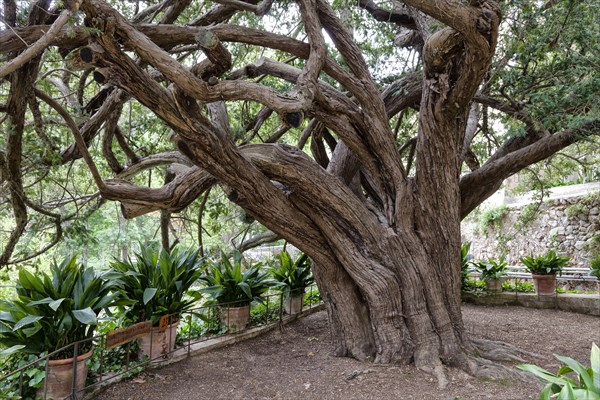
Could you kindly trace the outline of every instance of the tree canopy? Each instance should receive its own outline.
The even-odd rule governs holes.
[[[76,231],[81,236],[84,220],[111,196],[100,194],[82,165],[72,132],[75,125],[81,132],[103,181],[115,176],[132,184],[157,188],[165,182],[165,166],[176,162],[189,165],[189,160],[172,152],[175,146],[168,140],[174,131],[124,90],[94,81],[102,72],[81,60],[81,48],[100,34],[101,29],[83,21],[86,16],[77,2],[56,3],[48,1],[24,2],[8,1],[4,2],[0,51],[4,54],[0,92],[0,109],[3,113],[1,147],[2,216],[14,221],[3,226],[2,264],[12,263],[41,253]],[[492,66],[474,99],[469,144],[462,153],[471,171],[521,149],[544,137],[567,131],[567,136],[582,138],[594,131],[588,127],[597,117],[598,76],[598,28],[594,20],[598,6],[588,2],[560,2],[504,1],[500,43]],[[273,91],[264,91],[264,95],[289,94],[307,56],[306,37],[295,2],[234,3],[139,1],[132,3],[113,1],[114,10],[183,66],[202,69],[210,62],[197,38],[210,36],[223,50],[227,65],[203,72],[204,78],[219,77],[227,81],[256,82]],[[408,5],[361,1],[351,7],[340,1],[330,4],[357,44],[375,88],[382,93],[394,140],[409,174],[414,173],[413,162],[421,81],[423,38],[415,30],[417,21]],[[237,144],[283,142],[303,148],[309,143],[313,159],[326,166],[339,134],[315,118],[308,109],[297,127],[280,118],[283,110],[246,95],[232,94],[226,104],[209,103],[205,108]],[[353,96],[347,63],[344,53],[328,35],[323,44],[328,56],[320,79],[345,96]],[[597,139],[587,139],[574,150],[559,153],[556,160],[593,178],[597,172],[589,172],[589,161],[596,162]],[[190,204],[207,185],[196,191],[154,189],[160,200],[148,199],[149,210],[161,208],[178,211]],[[537,157],[520,157],[526,161],[493,179],[467,206],[465,212],[479,202],[509,174],[561,150],[571,139]],[[142,57],[137,64],[165,85],[165,76]],[[29,66],[31,81],[15,82],[16,74]],[[137,190],[129,186],[120,188],[111,198],[128,200],[127,190]],[[9,94],[25,103],[9,111]],[[443,26],[435,21],[427,23],[431,33]],[[193,186],[201,178],[193,177],[186,186]],[[551,168],[555,181],[562,179]]]

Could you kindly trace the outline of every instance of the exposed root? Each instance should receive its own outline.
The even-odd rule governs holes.
[[[526,362],[521,356],[527,356],[536,359],[544,358],[541,355],[523,350],[509,344],[501,342],[483,339],[476,339],[472,338],[471,342],[480,353],[483,358],[494,361],[507,361]]]
[[[448,385],[448,379],[447,379],[444,367],[440,361],[431,366],[419,366],[418,369],[431,375],[435,377],[437,381],[439,389],[445,389]]]
[[[519,380],[525,382],[532,383],[537,381],[532,375],[512,367],[508,367],[483,358],[475,357],[470,360],[470,373],[475,377],[488,379],[499,380],[505,379],[512,380]]]

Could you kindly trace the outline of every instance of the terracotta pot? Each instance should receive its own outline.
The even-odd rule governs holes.
[[[284,309],[286,314],[293,315],[300,313],[302,311],[304,299],[304,293],[300,294],[297,294],[286,299],[284,299]]]
[[[139,347],[139,356],[147,356],[152,360],[159,362],[164,359],[167,359],[173,351],[175,345],[177,328],[180,321],[176,321],[163,330],[161,330],[157,327],[152,327],[149,333],[138,338],[137,340]]]
[[[502,292],[502,286],[503,280],[501,279],[489,279],[487,280],[486,281],[486,286],[488,291],[495,293]]]
[[[556,274],[544,275],[538,275],[532,274],[534,284],[536,291],[539,296],[554,296],[556,287]]]
[[[71,398],[73,387],[74,357],[69,359],[49,360],[48,362],[44,384],[40,390],[39,388],[38,394],[41,398],[59,400]],[[77,357],[75,370],[76,374],[75,381],[75,387],[78,399],[83,399],[83,395],[88,371],[88,367],[86,362],[92,355],[92,350]]]
[[[231,333],[242,331],[245,329],[247,324],[250,317],[250,304],[244,306],[238,307],[222,307],[221,312],[221,322],[227,326],[227,332],[233,332]]]

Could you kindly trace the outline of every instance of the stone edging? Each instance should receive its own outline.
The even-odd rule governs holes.
[[[539,296],[534,293],[525,293],[503,292],[484,296],[479,296],[469,293],[462,293],[461,295],[463,302],[479,305],[488,305],[492,306],[509,305],[543,309],[558,309],[571,312],[596,316],[600,316],[600,294],[589,295],[581,294],[558,294],[554,296]]]

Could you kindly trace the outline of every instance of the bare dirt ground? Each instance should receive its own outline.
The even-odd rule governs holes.
[[[332,356],[326,312],[321,311],[284,327],[283,331],[276,330],[254,339],[218,350],[192,357],[178,363],[142,374],[134,378],[111,386],[97,396],[97,400],[128,400],[273,399],[428,399],[473,399],[517,400],[537,398],[541,386],[513,381],[487,381],[474,378],[458,370],[448,369],[449,386],[440,391],[432,377],[409,366],[380,366]],[[470,334],[475,337],[508,342],[521,348],[542,355],[540,360],[528,360],[555,372],[560,364],[551,354],[568,355],[588,365],[592,341],[600,344],[600,318],[552,310],[540,310],[515,307],[488,307],[465,305],[463,309],[465,324]]]

